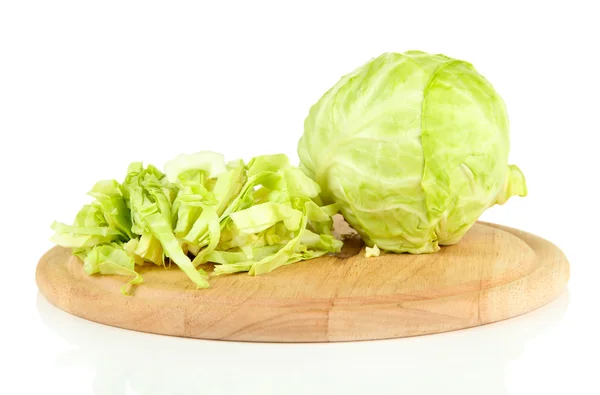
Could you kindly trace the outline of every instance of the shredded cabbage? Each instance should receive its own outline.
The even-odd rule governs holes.
[[[333,217],[338,211],[338,204],[322,205],[319,198],[320,186],[298,168],[291,166],[287,157],[281,154],[255,157],[246,164],[242,159],[225,163],[223,156],[215,152],[204,151],[189,155],[180,155],[164,165],[164,172],[153,166],[135,162],[130,165],[123,183],[113,180],[99,181],[89,193],[95,200],[81,208],[72,225],[56,222],[52,224],[54,243],[69,248],[83,261],[83,269],[88,274],[113,274],[130,276],[131,280],[121,289],[124,294],[129,294],[131,286],[144,281],[136,268],[147,263],[163,267],[173,261],[199,289],[209,287],[210,276],[199,266],[209,263],[215,264],[212,276],[241,272],[258,275],[272,271],[282,266],[340,251],[343,243],[332,236]]]

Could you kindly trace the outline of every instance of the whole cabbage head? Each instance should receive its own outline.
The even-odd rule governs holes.
[[[385,53],[344,76],[310,109],[298,147],[301,166],[321,186],[323,202],[337,202],[346,220],[362,237],[368,246],[376,245],[382,250],[394,252],[427,253],[439,251],[439,246],[457,243],[486,209],[496,204],[504,204],[512,195],[526,196],[527,188],[524,176],[517,166],[508,165],[509,143],[509,123],[504,102],[492,86],[470,63],[445,56],[417,51],[401,53]]]

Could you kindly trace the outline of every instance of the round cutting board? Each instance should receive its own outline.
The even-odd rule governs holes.
[[[341,254],[292,264],[260,276],[252,276],[242,273],[211,278],[211,288],[197,290],[185,274],[174,265],[170,269],[151,266],[141,268],[144,283],[135,287],[131,296],[121,295],[120,289],[126,279],[121,276],[86,275],[81,262],[66,248],[54,247],[41,258],[36,271],[36,280],[41,293],[54,305],[72,314],[104,324],[139,331],[192,338],[274,342],[332,342],[394,338],[443,332],[481,325],[513,317],[538,308],[559,295],[569,280],[569,264],[563,253],[552,243],[526,232],[490,223],[477,222],[458,244],[442,248],[438,253],[421,255],[385,254],[375,258],[364,258],[364,245],[357,236],[346,241]]]

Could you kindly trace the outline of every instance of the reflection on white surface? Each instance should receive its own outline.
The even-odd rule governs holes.
[[[428,394],[495,395],[506,394],[505,379],[506,366],[519,357],[528,341],[549,330],[563,317],[569,303],[569,296],[566,291],[558,299],[535,311],[513,319],[481,327],[441,334],[381,341],[321,344],[280,344],[228,342],[178,338],[134,332],[98,324],[67,314],[48,303],[43,296],[38,295],[37,306],[41,318],[48,327],[72,345],[73,349],[57,357],[57,369],[72,369],[75,375],[83,368],[93,370],[94,378],[90,385],[95,395],[248,394]]]

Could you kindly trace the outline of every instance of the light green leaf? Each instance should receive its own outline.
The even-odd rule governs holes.
[[[129,241],[124,245],[124,248],[131,256],[138,257],[141,262],[150,262],[160,266],[165,266],[164,257],[164,252],[160,242],[152,233],[148,232],[142,235],[139,239],[133,239]]]
[[[211,207],[205,207],[198,221],[207,223],[208,231],[201,241],[201,245],[207,243],[206,247],[198,252],[192,262],[195,267],[208,261],[206,257],[215,250],[220,240],[220,224],[218,215],[215,209]]]
[[[265,172],[278,172],[279,170],[289,168],[290,166],[289,160],[286,155],[282,154],[277,154],[273,155],[267,155],[259,156],[252,158],[249,162],[247,166],[248,170],[248,177],[256,176],[260,173]]]
[[[129,282],[120,289],[123,294],[128,294],[127,288],[133,285],[142,283],[143,279],[135,270],[134,258],[125,251],[122,246],[112,243],[113,244],[99,245],[92,248],[83,259],[84,264],[83,267],[85,272],[90,275],[98,273],[108,275],[115,275],[134,276]]]
[[[380,254],[380,250],[377,245],[375,245],[371,248],[372,247],[366,247],[365,256],[366,257],[368,258],[373,257],[378,257]]]
[[[164,169],[168,180],[172,183],[176,183],[180,174],[190,170],[202,170],[207,172],[209,178],[214,178],[226,170],[224,156],[219,153],[208,151],[203,151],[188,155],[184,154],[179,155],[165,164]]]
[[[314,198],[318,196],[320,192],[320,187],[316,182],[307,176],[299,169],[290,167],[283,170],[284,175],[287,188],[287,191],[291,197],[299,197]]]
[[[297,230],[300,225],[303,216],[302,212],[294,209],[289,205],[267,202],[230,214],[230,216],[238,230],[242,233],[248,234],[260,232],[282,221],[288,230]]]

